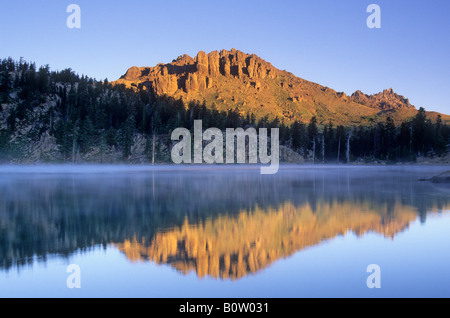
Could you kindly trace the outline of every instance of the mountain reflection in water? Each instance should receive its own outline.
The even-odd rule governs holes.
[[[227,169],[195,168],[139,169],[126,172],[82,173],[26,173],[0,172],[0,269],[7,270],[33,262],[36,258],[45,260],[48,255],[68,256],[77,251],[100,245],[110,248],[114,246],[123,252],[130,261],[149,261],[172,266],[182,273],[193,271],[200,277],[209,276],[222,279],[238,279],[262,269],[281,258],[287,257],[301,250],[350,231],[359,235],[369,232],[376,232],[390,239],[403,230],[418,217],[425,223],[427,212],[448,209],[450,199],[446,192],[418,179],[439,170],[435,167],[428,168],[366,167],[289,167],[282,167],[275,176],[261,176],[258,169],[246,169],[235,167]]]
[[[258,207],[251,211],[243,211],[234,216],[222,216],[197,224],[189,224],[187,220],[181,227],[158,233],[149,242],[145,236],[139,240],[135,238],[116,245],[131,261],[148,260],[163,264],[167,263],[184,273],[194,269],[199,277],[206,276],[236,279],[264,268],[275,260],[288,256],[306,247],[315,245],[326,239],[344,234],[349,230],[360,235],[369,231],[379,232],[387,237],[392,237],[407,226],[417,216],[414,209],[395,204],[389,213],[387,205],[381,206],[377,210],[368,202],[354,204],[347,202],[317,203],[315,212],[308,203],[298,207],[289,202],[275,208],[262,209]]]

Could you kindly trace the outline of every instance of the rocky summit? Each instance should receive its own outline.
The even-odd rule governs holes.
[[[414,116],[417,112],[416,106],[411,105],[408,99],[394,92],[392,88],[373,95],[368,95],[358,90],[350,96],[332,89],[300,78],[287,71],[277,69],[273,65],[254,54],[247,54],[235,49],[230,51],[224,50],[207,53],[200,51],[194,59],[186,54],[167,64],[159,64],[153,67],[132,67],[119,79],[112,84],[116,85],[123,84],[127,87],[149,90],[159,96],[165,95],[188,102],[193,101],[204,103],[209,107],[224,111],[237,109],[242,116],[253,115],[258,119],[267,116],[271,119],[277,118],[286,123],[291,123],[296,120],[307,122],[315,115],[319,123],[326,123],[331,120],[336,124],[349,125],[368,124],[378,119],[382,120],[389,115],[398,123]],[[427,112],[429,118],[436,118],[437,113]],[[449,116],[443,115],[444,122],[450,120]]]

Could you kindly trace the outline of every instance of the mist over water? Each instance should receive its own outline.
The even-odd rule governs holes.
[[[44,165],[40,166],[0,166],[0,297],[19,295],[170,297],[210,296],[229,297],[388,296],[449,296],[450,280],[443,270],[450,265],[448,241],[450,235],[446,228],[449,224],[450,188],[419,181],[445,171],[449,167],[425,166],[282,166],[276,175],[261,175],[259,166],[207,166]],[[83,287],[76,291],[65,288],[66,266],[73,263],[79,264],[83,271]],[[366,266],[373,263],[380,264],[383,271],[383,287],[376,291],[366,288]],[[417,287],[412,289],[405,275],[414,273]],[[164,287],[154,288],[160,280]]]

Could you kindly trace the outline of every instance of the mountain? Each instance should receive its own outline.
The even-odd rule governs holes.
[[[173,130],[178,127],[193,129],[195,119],[204,119],[204,128],[215,127],[220,129],[246,127],[263,128],[279,128],[280,160],[284,162],[351,162],[383,160],[390,161],[411,161],[437,156],[444,161],[450,147],[450,135],[449,116],[414,108],[407,100],[390,89],[374,95],[366,95],[359,91],[350,96],[302,79],[278,69],[256,56],[233,50],[207,54],[200,52],[195,59],[185,55],[166,65],[160,64],[152,68],[132,68],[118,81],[111,83],[77,75],[71,69],[52,71],[48,65],[40,67],[22,60],[0,59],[0,162],[106,162],[110,163],[121,162],[139,163],[154,162],[171,162],[171,150],[174,144],[170,137]]]
[[[123,84],[129,88],[141,88],[149,90],[159,96],[166,95],[188,102],[192,101],[205,102],[207,107],[225,111],[237,109],[243,117],[253,113],[258,119],[268,116],[271,120],[276,117],[288,124],[296,120],[306,123],[315,115],[319,123],[326,123],[331,120],[336,125],[348,125],[367,124],[377,119],[383,119],[389,116],[399,123],[416,115],[417,109],[404,97],[395,93],[392,88],[373,95],[367,95],[358,90],[350,96],[327,87],[302,79],[286,71],[277,69],[273,65],[254,54],[247,54],[235,49],[230,51],[224,50],[207,53],[200,51],[194,59],[186,54],[167,64],[159,64],[153,67],[132,67],[119,79],[112,84],[117,85]],[[428,117],[436,119],[437,113],[427,112]],[[441,115],[444,121],[450,121],[450,116]]]

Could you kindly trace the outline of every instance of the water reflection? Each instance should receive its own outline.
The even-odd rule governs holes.
[[[39,259],[45,260],[48,255],[67,256],[79,249],[88,251],[91,247],[101,244],[108,248],[114,246],[124,253],[130,261],[149,261],[172,266],[183,273],[194,270],[200,278],[206,275],[223,279],[237,279],[264,268],[273,262],[308,247],[350,231],[361,235],[370,231],[379,233],[390,240],[418,217],[425,223],[427,212],[448,209],[450,201],[447,190],[438,189],[425,182],[416,182],[419,178],[433,174],[439,168],[379,168],[305,167],[301,168],[283,167],[276,176],[261,176],[258,169],[240,169],[218,170],[209,168],[144,170],[96,174],[90,173],[0,173],[0,268],[4,270],[16,268]]]
[[[186,220],[182,226],[171,230],[158,233],[148,241],[147,237],[135,238],[116,245],[131,261],[148,260],[162,264],[167,263],[184,273],[195,270],[199,278],[208,275],[215,278],[234,279],[240,278],[250,273],[254,273],[280,258],[286,257],[306,247],[316,245],[322,241],[345,233],[350,230],[360,235],[369,231],[377,232],[391,238],[397,233],[407,227],[410,222],[416,218],[414,209],[395,204],[389,212],[387,204],[375,208],[370,202],[354,203],[334,201],[330,203],[324,202],[317,203],[315,213],[309,204],[297,207],[288,201],[277,208],[264,208],[257,207],[251,211],[242,211],[236,216],[225,215],[197,224],[191,224]]]

